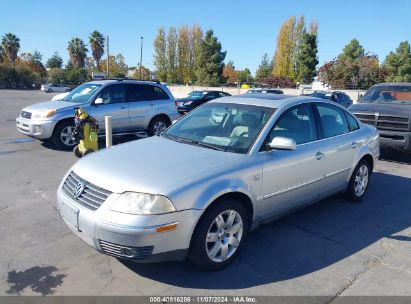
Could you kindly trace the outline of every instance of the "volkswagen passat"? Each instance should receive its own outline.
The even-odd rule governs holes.
[[[78,161],[67,173],[58,189],[58,207],[65,222],[81,238],[100,252],[117,257],[143,261],[178,260],[186,257],[199,266],[211,269],[219,269],[230,263],[238,254],[250,230],[265,222],[339,192],[344,192],[350,200],[361,201],[365,195],[370,177],[379,153],[379,136],[375,127],[363,124],[342,107],[334,103],[309,97],[274,96],[272,100],[242,97],[224,97],[199,107],[175,123],[159,136],[122,144],[90,155]]]

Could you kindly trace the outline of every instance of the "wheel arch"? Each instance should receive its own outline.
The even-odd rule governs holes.
[[[74,117],[67,117],[65,118],[64,118],[60,120],[55,124],[53,129],[52,136],[56,135],[55,134],[55,131],[59,125],[63,124],[61,123],[69,122],[73,122],[73,126],[74,124]]]

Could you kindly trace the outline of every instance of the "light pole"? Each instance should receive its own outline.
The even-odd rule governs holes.
[[[140,37],[141,41],[140,57],[139,77],[141,80],[142,78],[142,60],[143,44],[143,36]]]

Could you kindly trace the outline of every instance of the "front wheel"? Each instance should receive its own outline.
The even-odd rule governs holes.
[[[205,213],[200,220],[197,225],[192,238],[190,247],[189,260],[199,267],[205,269],[216,270],[224,268],[232,262],[238,254],[248,233],[249,225],[247,212],[239,202],[231,199],[226,199],[218,202]]]
[[[356,202],[362,201],[365,195],[368,185],[371,171],[370,164],[364,159],[359,162],[354,170],[349,182],[347,189],[345,193],[346,197],[350,200]]]
[[[75,129],[74,122],[75,121],[63,121],[56,126],[54,131],[53,133],[52,140],[55,146],[59,149],[64,150],[68,150],[73,149],[73,148],[76,144],[77,143],[73,140],[72,135]]]
[[[156,117],[158,118],[154,118],[150,123],[147,132],[149,137],[150,136],[159,135],[164,131],[165,131],[170,124],[168,120],[164,117]]]

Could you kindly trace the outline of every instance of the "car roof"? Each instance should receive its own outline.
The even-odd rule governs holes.
[[[411,86],[411,83],[407,83],[406,82],[402,83],[380,83],[373,86],[373,87],[384,86]]]
[[[94,84],[98,84],[103,85],[114,83],[125,83],[130,84],[128,83],[141,84],[160,85],[162,84],[156,82],[150,81],[139,80],[131,79],[106,79],[102,80],[94,80],[86,83]]]
[[[282,95],[276,94],[271,94],[267,93],[269,94],[264,94],[264,97],[260,97],[261,94],[247,94],[225,97],[220,98],[207,102],[210,103],[229,103],[249,105],[257,106],[266,107],[277,109],[285,105],[291,105],[298,104],[306,102],[319,102],[324,103],[335,104],[327,100],[313,97],[299,96]]]

